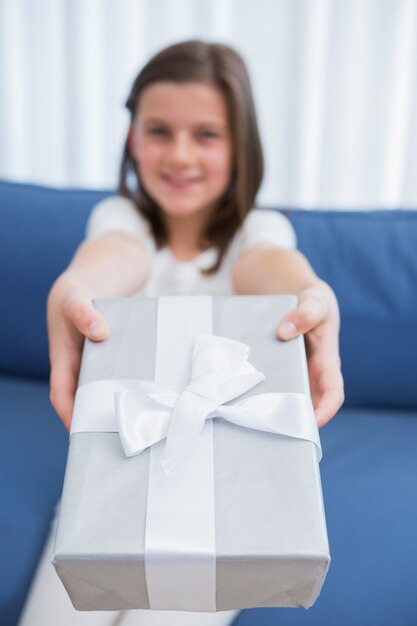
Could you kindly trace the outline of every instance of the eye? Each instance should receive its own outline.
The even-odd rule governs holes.
[[[218,137],[218,135],[216,132],[208,130],[203,130],[205,131],[200,131],[198,135],[200,139],[214,139]]]
[[[151,136],[160,137],[164,137],[168,135],[168,131],[165,128],[161,127],[152,127],[147,130],[147,134]]]
[[[211,130],[206,130],[202,132],[201,135],[203,138],[204,139],[216,139],[216,137],[218,137],[217,133]]]

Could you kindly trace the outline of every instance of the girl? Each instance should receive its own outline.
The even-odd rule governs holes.
[[[299,305],[278,323],[277,334],[281,340],[288,340],[301,333],[305,335],[308,353],[311,390],[318,425],[322,426],[336,413],[344,398],[338,350],[339,313],[335,297],[329,286],[317,278],[305,258],[295,248],[295,237],[291,225],[282,215],[253,208],[263,173],[262,153],[249,78],[241,57],[228,46],[191,41],[169,47],[153,57],[137,76],[127,101],[130,123],[120,170],[119,195],[102,202],[93,209],[87,228],[87,239],[79,248],[69,267],[53,285],[48,301],[48,322],[51,368],[51,402],[68,430],[70,425],[84,336],[99,341],[107,337],[109,330],[105,319],[94,309],[92,298],[128,295],[297,293]],[[237,612],[224,612],[213,614],[148,611],[76,613],[49,563],[51,548],[48,544],[20,626],[83,624],[121,625],[230,624]]]

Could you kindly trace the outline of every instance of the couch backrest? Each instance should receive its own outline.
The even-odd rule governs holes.
[[[1,296],[0,319],[0,371],[20,375],[47,377],[49,372],[46,325],[46,301],[49,290],[57,276],[64,270],[84,236],[86,222],[92,207],[110,192],[53,189],[39,186],[0,182],[0,274]]]
[[[305,253],[318,275],[328,282],[335,290],[341,310],[341,330],[340,345],[346,392],[346,403],[351,405],[417,407],[417,211],[293,211],[289,216],[297,232],[299,248]]]
[[[338,296],[342,315],[341,350],[346,388],[346,403],[369,406],[417,406],[417,211],[342,212],[338,211],[292,211],[289,216],[296,230],[300,249],[304,252],[319,275],[330,283]],[[0,270],[1,292],[0,321],[0,371],[8,374],[47,377],[49,372],[45,315],[47,294],[54,280],[66,266],[84,235],[87,218],[94,204],[111,193],[104,191],[60,190],[28,185],[0,182]]]

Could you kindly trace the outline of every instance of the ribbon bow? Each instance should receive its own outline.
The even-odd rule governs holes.
[[[183,390],[172,389],[152,383],[146,383],[143,390],[135,389],[125,389],[115,392],[115,405],[121,441],[126,455],[131,456],[141,453],[144,449],[166,438],[162,468],[167,475],[193,445],[203,429],[206,420],[220,417],[239,426],[268,432],[312,440],[320,448],[318,438],[311,426],[311,420],[306,418],[306,413],[313,413],[310,399],[305,394],[287,393],[267,393],[249,397],[231,405],[226,404],[250,390],[266,378],[248,362],[250,347],[240,342],[219,336],[199,334],[195,341],[191,364],[191,380]]]

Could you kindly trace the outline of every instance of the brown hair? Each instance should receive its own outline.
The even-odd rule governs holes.
[[[233,161],[233,169],[230,184],[224,195],[219,201],[218,208],[212,215],[204,233],[204,240],[217,248],[219,252],[217,260],[213,267],[204,272],[209,274],[218,271],[228,245],[254,203],[263,175],[263,157],[250,81],[243,59],[236,51],[225,45],[194,40],[176,44],[164,49],[151,59],[136,77],[126,104],[133,120],[137,112],[141,94],[151,84],[163,81],[183,83],[196,82],[204,82],[212,84],[220,90],[226,101],[232,139]],[[132,200],[145,218],[149,221],[156,244],[159,248],[167,244],[168,236],[160,209],[144,188],[140,180],[136,164],[130,153],[127,139],[124,146],[120,170],[119,193]],[[128,182],[134,179],[134,190]]]

